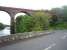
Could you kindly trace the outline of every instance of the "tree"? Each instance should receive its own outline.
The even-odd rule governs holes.
[[[50,22],[50,26],[54,26],[58,23],[58,19],[56,15],[52,15],[52,16],[49,22]]]
[[[28,32],[32,30],[33,29],[31,29],[33,25],[32,20],[33,20],[31,16],[26,15],[22,16],[23,15],[19,16],[16,18],[16,31],[17,33],[22,32]]]
[[[33,13],[34,18],[33,16],[35,24],[34,25],[33,29],[34,31],[38,31],[48,29],[49,23],[49,18],[52,16],[50,16],[42,10],[38,11]]]
[[[58,19],[58,23],[59,21],[62,22],[66,22],[67,20],[67,6],[63,6],[62,8],[55,8],[51,9],[51,11],[50,12],[56,15]]]
[[[5,28],[4,24],[0,23],[0,30],[1,30]]]
[[[63,20],[67,22],[67,6],[63,6]]]

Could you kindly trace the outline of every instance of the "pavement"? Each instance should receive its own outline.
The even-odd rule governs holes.
[[[10,45],[6,46],[0,48],[0,50],[67,50],[67,30],[57,30],[55,31],[51,34],[50,35],[42,36],[34,38],[20,42]]]

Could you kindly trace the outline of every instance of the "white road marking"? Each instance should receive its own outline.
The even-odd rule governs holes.
[[[61,39],[65,39],[67,36],[65,34],[62,38],[61,36]]]
[[[44,50],[48,50],[55,46],[56,44],[55,43],[49,46],[49,47],[44,49]]]

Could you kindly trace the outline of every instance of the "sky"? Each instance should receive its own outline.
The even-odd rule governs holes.
[[[1,6],[14,7],[19,8],[32,9],[36,9],[34,10],[41,9],[48,9],[64,6],[62,5],[67,5],[67,0],[0,0],[0,6]],[[1,10],[0,15],[0,22],[4,23],[5,24],[10,24],[10,19],[9,15],[5,12],[2,12]]]

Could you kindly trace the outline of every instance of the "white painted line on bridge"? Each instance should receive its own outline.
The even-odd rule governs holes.
[[[55,43],[49,46],[49,47],[44,49],[44,50],[48,50],[57,45]]]
[[[62,38],[61,36],[61,39],[66,39],[67,36],[65,34]]]

